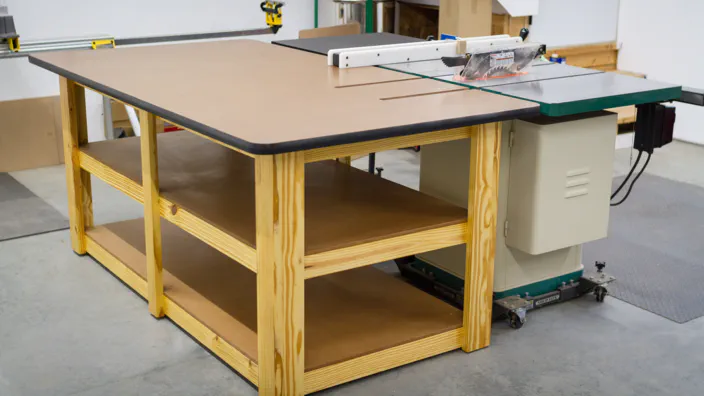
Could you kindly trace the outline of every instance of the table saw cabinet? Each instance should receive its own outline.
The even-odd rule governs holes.
[[[618,115],[604,111],[573,116],[553,118],[542,116],[503,123],[500,172],[494,287],[494,295],[496,299],[512,295],[539,295],[553,291],[564,282],[577,281],[582,274],[581,244],[607,236],[612,169]],[[424,146],[421,152],[420,191],[466,208],[468,193],[470,140],[465,139]],[[431,265],[424,270],[456,278],[460,284],[465,272],[465,246],[454,246],[417,255],[416,265]],[[451,279],[445,279],[445,283],[456,283]]]

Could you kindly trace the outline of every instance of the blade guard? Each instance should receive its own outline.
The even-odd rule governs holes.
[[[463,81],[480,80],[513,76],[527,73],[535,58],[540,55],[541,44],[535,43],[525,43],[519,45],[499,47],[485,48],[471,51],[467,54],[469,58],[464,68],[460,69],[455,78]]]

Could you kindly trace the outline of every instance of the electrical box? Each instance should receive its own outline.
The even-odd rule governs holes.
[[[525,120],[517,120],[511,141],[506,233],[506,245],[533,255],[549,252],[607,237],[615,140],[617,133],[617,114],[605,112],[596,112],[577,116],[555,117],[541,116]]]

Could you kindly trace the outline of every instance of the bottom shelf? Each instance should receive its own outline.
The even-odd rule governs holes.
[[[307,280],[305,284],[305,347],[306,393],[318,390],[460,347],[462,312],[394,277],[370,266]],[[194,337],[253,382],[257,384],[256,274],[166,221],[162,221],[163,273],[165,293],[167,299],[166,314]],[[146,290],[143,219],[138,219],[95,227],[87,232],[89,253],[144,297]],[[221,354],[234,347],[235,351],[225,358]]]

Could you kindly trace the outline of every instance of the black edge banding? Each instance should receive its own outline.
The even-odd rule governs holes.
[[[462,117],[454,119],[407,125],[402,125],[386,128],[349,133],[281,143],[270,145],[261,145],[267,152],[257,154],[273,154],[329,147],[346,144],[362,142],[424,133],[496,122],[500,122],[525,117],[541,115],[538,104],[534,107],[500,112],[476,116]]]

